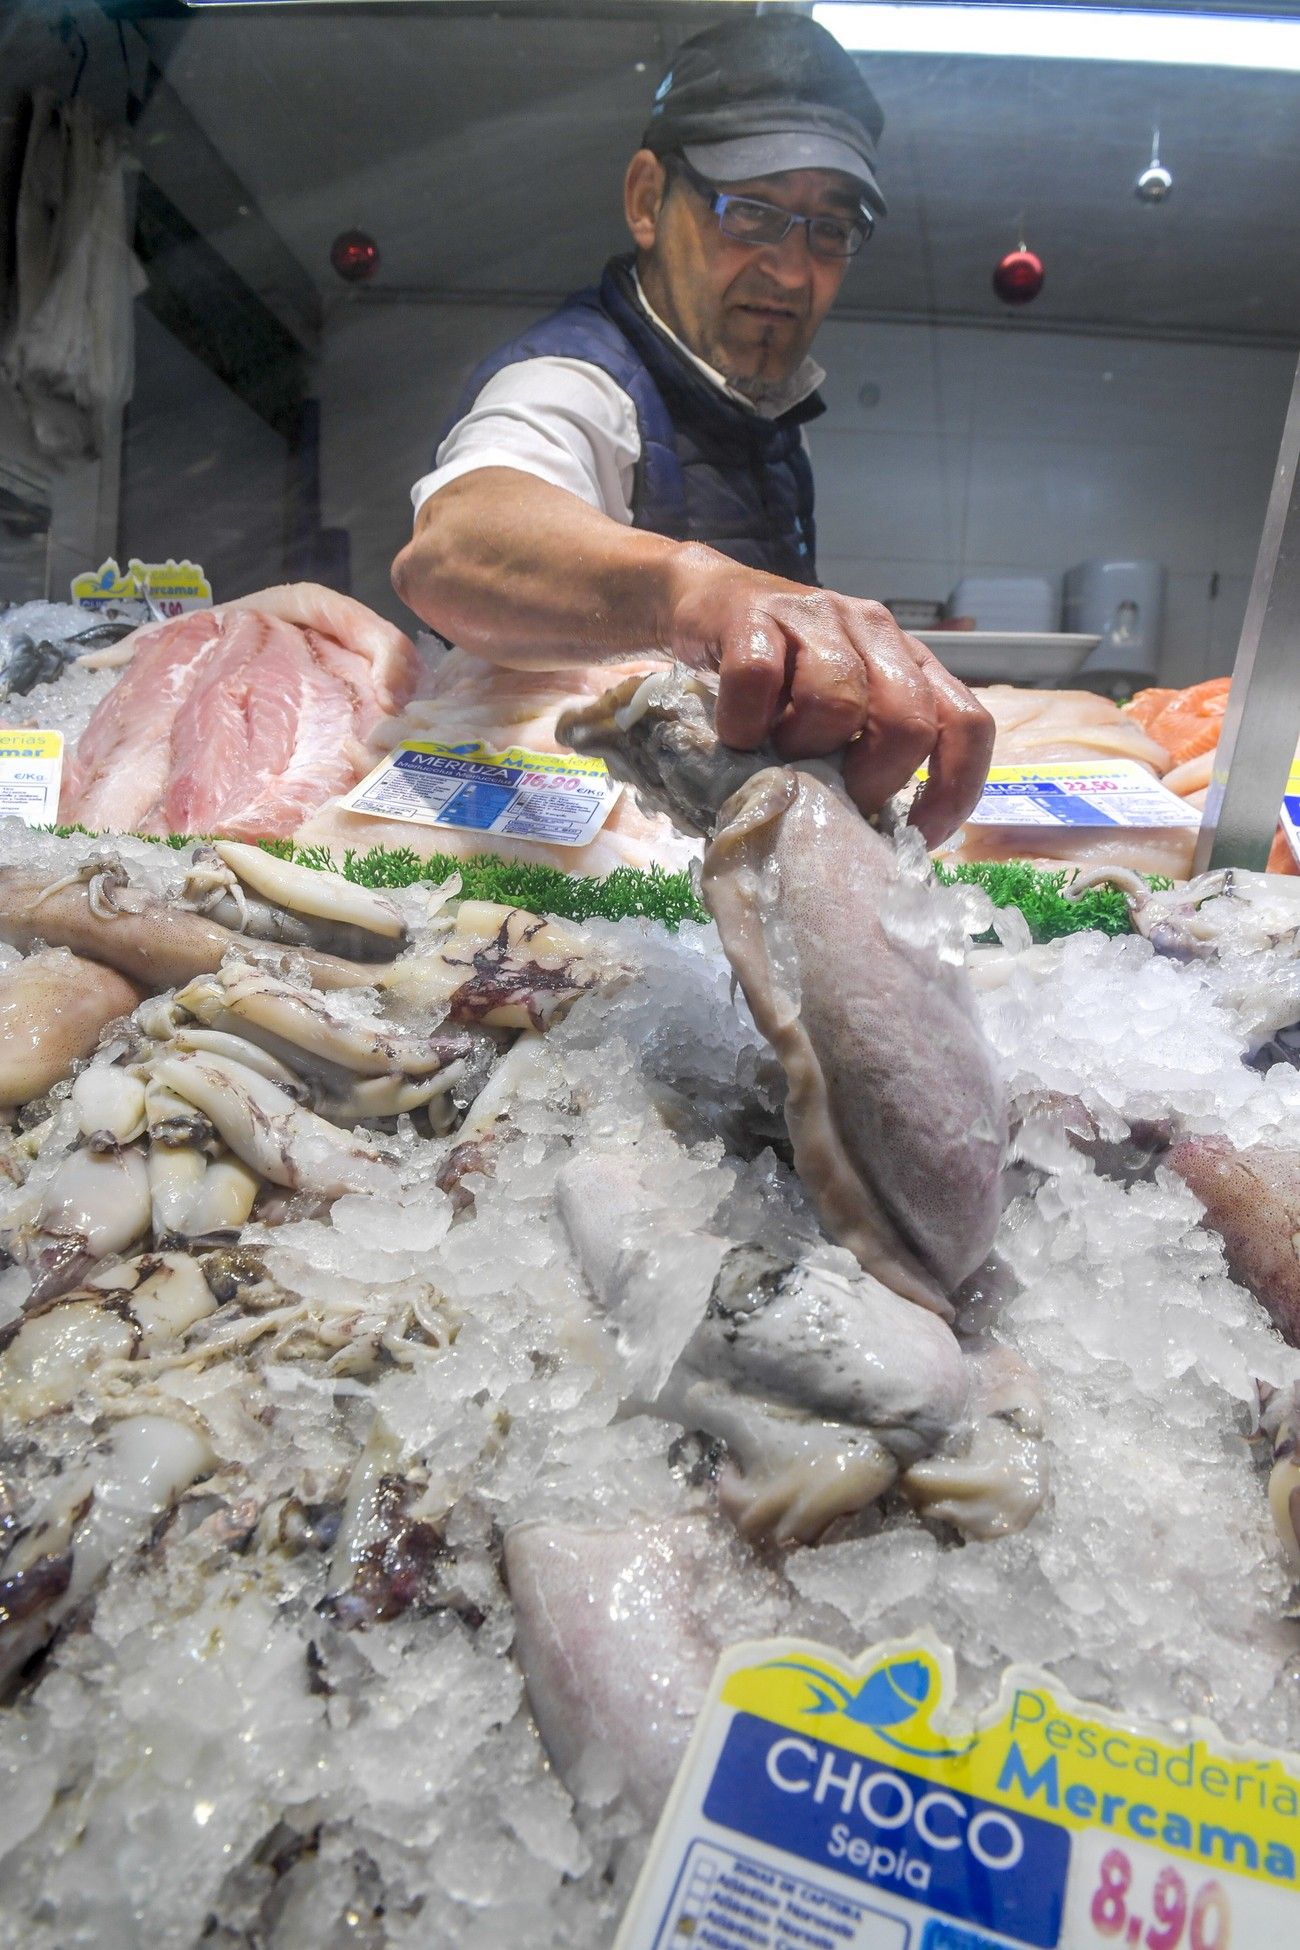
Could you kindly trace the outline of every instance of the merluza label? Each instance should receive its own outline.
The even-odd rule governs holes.
[[[1277,1950],[1300,1942],[1300,1756],[1228,1743],[1206,1720],[1156,1729],[1078,1702],[1054,1679],[1024,1666],[1006,1669],[995,1705],[973,1718],[957,1711],[953,1656],[936,1638],[923,1633],[875,1647],[850,1664],[817,1644],[788,1640],[735,1646],[722,1659],[616,1941],[616,1950],[981,1950],[1099,1950],[1108,1944],[1167,1950]]]
[[[494,753],[478,742],[452,745],[413,739],[397,745],[374,770],[341,800],[344,807],[363,815],[524,839],[562,847],[584,846],[598,834],[622,790],[601,759],[573,754],[544,753],[516,747]]]

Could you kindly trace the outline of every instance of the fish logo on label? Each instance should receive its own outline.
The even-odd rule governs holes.
[[[147,605],[146,616],[167,619],[212,605],[212,589],[201,566],[186,559],[179,562],[169,557],[165,563],[147,563],[132,557],[123,572],[115,559],[109,557],[97,570],[83,572],[72,579],[70,587],[72,603],[94,610],[118,603]]]
[[[929,1725],[930,1713],[940,1700],[940,1677],[932,1662],[922,1658],[892,1656],[881,1661],[853,1688],[834,1675],[810,1663],[792,1660],[773,1660],[761,1669],[797,1672],[805,1677],[813,1700],[803,1710],[809,1717],[832,1715],[872,1729],[883,1742],[903,1753],[924,1757],[955,1758],[971,1749],[975,1736],[957,1745],[940,1738]],[[889,1729],[907,1727],[913,1738],[906,1740]]]

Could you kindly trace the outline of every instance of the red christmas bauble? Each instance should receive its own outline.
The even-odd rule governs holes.
[[[995,267],[992,281],[995,292],[1002,301],[1010,305],[1025,304],[1036,298],[1043,286],[1045,274],[1043,263],[1036,253],[1025,249],[1019,249],[1006,254]]]
[[[330,260],[333,268],[340,278],[347,282],[361,282],[370,278],[378,267],[380,256],[378,245],[369,235],[357,229],[351,229],[338,234],[330,249]]]

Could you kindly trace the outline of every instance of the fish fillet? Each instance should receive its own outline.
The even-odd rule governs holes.
[[[1182,690],[1153,690],[1138,693],[1128,708],[1128,715],[1137,721],[1168,753],[1172,764],[1177,766],[1214,749],[1222,728],[1231,682],[1229,676],[1207,680]]]
[[[170,774],[161,810],[164,830],[255,838],[264,832],[290,829],[325,799],[355,782],[361,769],[357,722],[367,707],[363,694],[330,663],[327,639],[245,610],[227,618],[221,653],[200,673],[172,730]]]
[[[94,713],[72,759],[61,805],[61,817],[100,831],[215,833],[244,838],[285,837],[315,809],[356,782],[370,761],[365,740],[381,720],[400,710],[415,688],[420,666],[414,647],[402,633],[348,598],[313,584],[277,588],[137,632],[119,648],[131,651],[122,677]]]
[[[161,804],[169,773],[171,729],[188,686],[198,680],[220,643],[215,611],[194,613],[170,623],[145,627],[124,642],[136,645],[128,671],[98,705],[66,766],[59,810],[63,821],[82,823],[93,830],[142,831],[142,822]]]
[[[993,716],[997,727],[993,764],[1085,760],[1101,757],[1131,759],[1160,776],[1170,763],[1166,749],[1108,700],[1087,692],[1022,690],[1009,686],[992,686],[974,693]]]
[[[1212,774],[1215,751],[1217,744],[1217,738],[1214,746],[1200,754],[1175,765],[1165,775],[1164,782],[1168,789],[1179,796],[1186,797],[1207,790]]]
[[[1231,686],[1230,677],[1207,680],[1184,690],[1150,689],[1138,693],[1125,708],[1125,716],[1143,726],[1168,751],[1170,767],[1162,783],[1203,814]],[[1278,824],[1267,862],[1267,871],[1294,876],[1300,870],[1283,827]],[[1300,762],[1300,746],[1296,747],[1296,762]]]
[[[970,825],[965,830],[962,844],[954,855],[945,853],[941,859],[972,863],[1020,862],[1049,871],[1068,866],[1083,868],[1098,866],[1126,867],[1136,872],[1183,880],[1191,877],[1197,832],[1196,827],[1128,829],[1074,826],[1053,829],[1046,827]]]
[[[1022,690],[1009,686],[994,686],[975,692],[997,723],[992,765],[1130,760],[1159,777],[1170,765],[1169,753],[1138,722],[1107,699],[1087,692]],[[1182,880],[1191,873],[1196,834],[1194,828],[1109,829],[1083,826],[1035,826],[971,824],[965,828],[955,853],[944,856],[964,862],[1027,860],[1044,867],[1116,865]]]
[[[645,674],[660,666],[656,660],[545,670],[508,670],[456,648],[443,658],[426,693],[410,701],[400,718],[383,721],[371,735],[363,773],[402,740],[425,738],[448,744],[480,743],[490,751],[515,746],[546,753],[568,751],[556,738],[555,727],[559,712],[598,696],[625,676]],[[411,849],[425,859],[438,852],[461,858],[488,852],[510,859],[553,866],[568,872],[600,876],[622,866],[679,870],[699,857],[699,845],[683,837],[666,818],[643,812],[630,791],[623,791],[600,832],[585,846],[575,848],[356,814],[331,801],[308,817],[295,835],[298,844],[325,847],[340,861],[348,849],[363,851],[376,846]]]
[[[1150,731],[1152,724],[1159,715],[1180,693],[1175,689],[1164,687],[1149,687],[1135,694],[1124,708],[1125,714],[1145,731]]]

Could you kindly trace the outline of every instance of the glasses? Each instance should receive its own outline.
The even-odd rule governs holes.
[[[854,256],[874,233],[875,218],[864,205],[853,219],[824,215],[804,216],[757,199],[723,192],[705,178],[681,155],[668,158],[672,168],[681,173],[717,216],[722,233],[735,240],[753,246],[769,246],[781,243],[795,227],[805,227],[809,248],[819,258],[838,260]]]

